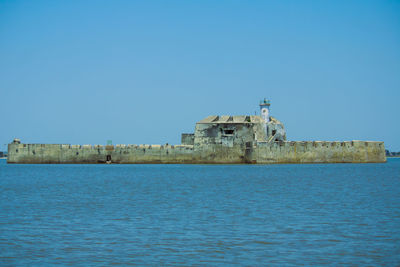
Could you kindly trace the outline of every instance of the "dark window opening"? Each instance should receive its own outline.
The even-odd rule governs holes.
[[[16,153],[18,153],[18,149],[16,149]]]
[[[276,133],[276,130],[272,130],[272,135],[273,137]]]
[[[224,134],[229,135],[233,135],[234,134],[234,130],[224,130]]]
[[[79,152],[76,152],[76,155],[79,155]]]
[[[106,157],[106,161],[111,161],[111,155],[107,155]]]
[[[214,122],[215,122],[219,120],[219,116],[217,116],[211,121]]]

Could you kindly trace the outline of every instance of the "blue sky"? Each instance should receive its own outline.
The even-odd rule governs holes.
[[[193,132],[195,122],[209,115],[230,115],[253,114],[258,108],[259,100],[266,97],[272,100],[271,114],[284,122],[289,140],[382,140],[390,150],[400,151],[399,101],[400,97],[400,1],[95,1],[2,1],[0,3],[0,98],[2,111],[0,137],[1,150],[16,136],[24,143],[106,144],[106,140],[112,140],[114,144],[150,144],[179,143],[181,132]]]

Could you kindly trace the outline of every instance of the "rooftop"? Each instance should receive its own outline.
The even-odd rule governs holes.
[[[235,116],[223,115],[222,116],[212,115],[213,116],[209,116],[198,122],[196,123],[200,124],[219,123],[264,123],[263,119],[259,116],[253,115],[248,116],[244,115]]]

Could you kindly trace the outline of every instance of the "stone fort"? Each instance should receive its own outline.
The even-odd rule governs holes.
[[[384,143],[379,141],[287,141],[284,125],[278,120],[270,115],[270,102],[265,99],[260,102],[260,115],[226,116],[209,116],[196,123],[194,133],[182,133],[180,145],[106,145],[33,144],[23,144],[18,138],[8,145],[8,163],[57,164],[97,164],[101,163],[130,164],[158,163],[173,164],[261,164],[284,163],[369,163],[386,162]]]

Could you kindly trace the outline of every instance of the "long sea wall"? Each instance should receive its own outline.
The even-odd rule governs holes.
[[[17,144],[13,143],[8,146],[9,155],[7,163],[31,163],[35,164],[48,163],[79,164],[114,163],[127,163],[192,163],[193,146],[187,145],[118,145],[114,146],[90,145],[76,145],[54,144]]]
[[[384,142],[356,141],[336,142],[316,141],[312,142],[286,141],[284,142],[257,142],[253,143],[249,142],[245,145],[236,145],[229,147],[221,144],[204,146],[182,145],[118,145],[114,146],[90,145],[41,144],[31,144],[11,143],[8,147],[8,163],[22,163],[43,164],[47,163],[64,164],[89,164],[106,163],[129,164],[149,163],[158,164],[195,164],[199,163],[216,164],[235,164],[246,163],[261,164],[284,163],[365,163],[386,162]]]
[[[289,141],[285,142],[276,142],[272,143],[262,142],[257,143],[252,147],[248,153],[248,162],[264,164],[271,163],[373,163],[386,162],[385,148],[383,142],[364,141],[347,141],[343,142],[315,141],[306,141],[302,142],[296,141]]]

